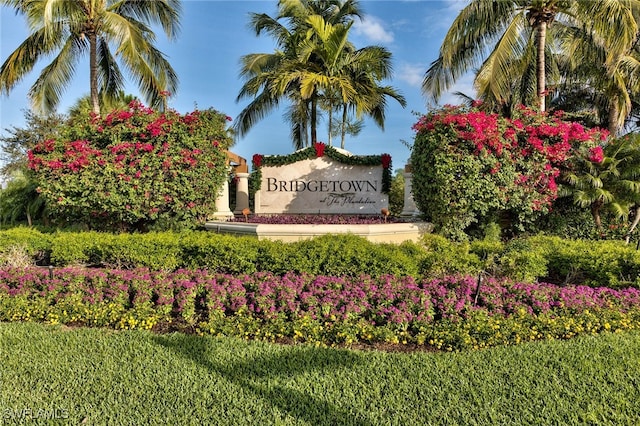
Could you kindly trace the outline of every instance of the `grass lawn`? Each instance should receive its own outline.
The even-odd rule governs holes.
[[[176,334],[160,335],[142,331],[118,331],[52,326],[30,323],[0,323],[0,423],[48,424],[129,425],[161,424],[246,425],[295,424],[326,425],[472,425],[503,424],[536,425],[569,424],[628,425],[640,423],[640,333],[634,332],[528,344],[462,353],[390,353],[279,345],[233,339]]]

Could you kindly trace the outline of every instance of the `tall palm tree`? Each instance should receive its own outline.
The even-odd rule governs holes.
[[[301,82],[291,77],[286,86],[282,86],[282,73],[301,69],[318,59],[313,55],[306,58],[304,63],[300,62],[302,43],[312,41],[307,39],[310,28],[309,17],[315,15],[321,16],[330,25],[349,24],[353,17],[361,17],[358,0],[279,0],[278,5],[278,15],[274,18],[264,14],[252,14],[251,19],[251,26],[259,36],[264,31],[277,41],[278,49],[273,53],[259,53],[242,56],[241,76],[246,80],[236,100],[252,98],[251,102],[244,108],[235,121],[235,130],[240,137],[246,134],[257,122],[279,106],[282,99],[288,99],[294,106],[288,110],[288,117],[292,124],[292,133],[295,148],[299,148],[308,142],[307,130],[311,132],[310,139],[313,143],[317,140],[316,129],[318,118],[318,92],[305,97],[301,95]]]
[[[624,51],[635,41],[638,28],[632,12],[637,6],[637,0],[503,0],[499,1],[473,0],[460,13],[451,26],[442,44],[438,59],[432,63],[425,75],[422,88],[425,94],[436,100],[460,77],[474,67],[479,67],[476,83],[486,90],[490,88],[492,97],[498,101],[510,99],[513,92],[513,76],[535,69],[535,101],[540,111],[545,111],[547,90],[546,76],[549,69],[547,61],[559,47],[553,38],[554,32],[549,43],[548,31],[552,28],[566,26],[582,26],[608,50],[607,63]],[[531,77],[522,81],[532,82]],[[487,52],[486,60],[480,63]]]
[[[343,72],[352,57],[353,46],[348,42],[348,35],[352,22],[346,25],[340,24],[332,25],[319,15],[312,15],[306,20],[310,28],[305,39],[301,44],[298,59],[292,65],[288,72],[280,74],[275,87],[285,87],[294,82],[299,85],[302,99],[318,99],[321,95],[324,99],[329,121],[329,128],[332,127],[333,112],[337,103],[346,103],[355,98],[357,93],[352,80]],[[313,133],[315,131],[316,123],[312,118],[311,124]],[[312,133],[312,142],[316,141],[316,136]],[[330,136],[328,142],[331,146]]]
[[[31,71],[38,60],[52,54],[56,55],[51,63],[44,68],[30,90],[29,94],[37,111],[51,111],[55,109],[64,90],[70,83],[80,56],[89,54],[89,86],[93,113],[100,114],[99,94],[110,98],[124,88],[124,80],[116,56],[127,71],[136,77],[140,89],[150,106],[161,106],[163,92],[174,92],[178,82],[175,72],[164,56],[153,44],[155,37],[150,25],[159,24],[171,40],[178,35],[181,6],[180,0],[0,0],[0,4],[14,8],[16,12],[25,15],[31,34],[6,60],[0,69],[0,92],[8,93],[22,78]],[[111,51],[115,47],[115,56]]]
[[[281,49],[272,54],[253,54],[244,56],[241,74],[247,79],[237,99],[253,96],[253,100],[241,113],[236,121],[238,133],[242,135],[259,119],[276,107],[284,97],[294,104],[288,111],[295,148],[301,148],[307,141],[316,142],[318,117],[322,108],[326,111],[329,119],[329,144],[331,144],[331,132],[334,112],[340,107],[343,111],[343,123],[347,123],[348,108],[352,107],[358,117],[364,114],[371,116],[378,125],[383,128],[387,97],[395,98],[402,106],[406,105],[404,98],[392,87],[379,85],[379,81],[391,76],[390,53],[382,47],[372,46],[357,50],[347,39],[353,21],[348,18],[357,14],[356,2],[281,0],[281,18],[285,17],[292,25],[292,29],[265,15],[254,15],[252,23],[257,33],[263,30],[269,31],[277,40]],[[341,145],[344,147],[344,131]],[[307,139],[307,129],[311,134]]]

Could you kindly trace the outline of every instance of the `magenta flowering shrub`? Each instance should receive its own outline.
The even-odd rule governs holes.
[[[451,349],[509,343],[546,338],[567,338],[577,334],[640,328],[640,290],[632,288],[618,290],[580,286],[559,286],[541,283],[528,284],[490,278],[482,281],[476,303],[477,281],[475,277],[455,276],[431,280],[392,276],[331,277],[289,273],[281,276],[265,272],[237,276],[201,270],[180,270],[173,272],[154,272],[147,269],[109,270],[67,268],[55,270],[51,279],[46,269],[0,269],[0,321],[35,320],[53,323],[74,323],[122,328],[147,328],[185,324],[204,332],[255,338],[292,338],[296,340],[332,343],[365,341],[410,342]]]
[[[230,117],[213,110],[194,111],[183,115],[173,111],[157,112],[134,100],[126,110],[113,111],[105,116],[94,116],[76,119],[63,128],[61,139],[40,141],[28,154],[28,166],[34,173],[39,185],[38,190],[45,200],[52,217],[61,221],[78,221],[90,224],[95,229],[143,229],[155,223],[168,224],[182,224],[191,227],[204,220],[215,211],[215,199],[227,175],[225,150],[233,143],[227,127]]]
[[[565,164],[577,150],[588,150],[590,158],[601,161],[602,151],[598,146],[607,135],[605,130],[585,128],[578,123],[563,121],[561,112],[550,116],[522,108],[517,117],[507,118],[475,108],[468,108],[447,106],[421,117],[413,127],[416,134],[410,162],[413,168],[413,193],[418,207],[444,235],[463,240],[470,226],[494,222],[509,223],[512,230],[519,232],[527,230],[536,218],[548,212],[558,193],[558,179]]]

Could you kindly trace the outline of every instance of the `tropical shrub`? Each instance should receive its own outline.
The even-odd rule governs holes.
[[[389,209],[392,215],[400,215],[404,209],[404,200],[405,184],[404,169],[397,169],[391,183],[391,188],[389,194]]]
[[[635,225],[627,222],[631,208],[640,204],[640,139],[637,134],[628,134],[621,138],[610,140],[602,147],[597,147],[579,152],[568,161],[567,172],[561,177],[562,191],[565,195],[570,197],[575,204],[583,208],[588,208],[593,218],[593,224],[600,237],[612,236],[624,239],[632,233],[640,218],[640,213],[636,215]],[[603,219],[607,219],[607,212],[610,219],[608,228]],[[617,230],[626,232],[622,235],[615,236]]]
[[[589,210],[579,206],[568,196],[557,198],[554,202],[551,210],[547,215],[540,217],[536,223],[536,229],[548,235],[554,235],[562,238],[571,239],[589,239],[596,240],[602,238],[601,232],[596,227],[591,214]],[[606,235],[606,238],[611,238],[615,235]],[[610,221],[606,220],[607,224]],[[614,236],[619,238],[619,235]]]
[[[599,150],[598,145],[607,133],[598,129],[589,130],[576,123],[562,121],[559,114],[548,116],[522,108],[518,116],[510,119],[479,110],[477,106],[469,108],[448,106],[421,117],[413,127],[416,133],[410,161],[413,167],[413,194],[418,207],[443,235],[457,240],[466,239],[472,227],[497,221],[514,233],[519,233],[531,228],[536,219],[547,213],[558,192],[557,180],[566,161],[578,149]]]
[[[269,272],[280,275],[292,272],[306,274],[356,277],[365,274],[375,277],[386,275],[439,278],[455,273],[476,276],[480,273],[497,277],[505,277],[523,282],[543,281],[559,284],[579,284],[617,288],[640,287],[640,254],[635,245],[627,245],[620,241],[569,240],[550,236],[538,236],[514,239],[504,243],[490,240],[467,242],[452,242],[439,235],[426,234],[420,244],[406,242],[398,245],[375,243],[354,235],[332,235],[291,243],[217,234],[207,231],[151,232],[143,234],[113,234],[98,232],[57,232],[49,235],[27,227],[0,231],[0,261],[11,265],[7,259],[22,253],[30,257],[30,263],[60,267],[78,265],[133,269],[142,267],[170,272],[181,268],[204,269],[219,273],[246,274]]]
[[[307,240],[300,241],[288,246],[289,258],[279,266],[286,271],[295,271],[320,275],[343,276],[357,276],[364,273],[374,276],[390,274],[401,276],[409,275],[414,276],[418,275],[418,264],[422,256],[416,256],[417,252],[415,244],[407,242],[401,245],[369,242],[365,238],[353,235],[326,235]]]
[[[557,283],[578,283],[593,286],[598,286],[602,285],[614,288],[632,286],[640,287],[640,253],[635,247],[627,245],[620,241],[593,241],[567,240],[556,237],[537,236],[529,239],[532,249],[539,252],[545,258],[547,271],[545,275],[538,278]]]
[[[426,252],[420,262],[420,274],[424,276],[435,277],[441,277],[453,274],[475,274],[483,269],[483,264],[479,256],[471,251],[471,245],[467,242],[453,242],[440,235],[434,234],[425,234],[421,240]]]
[[[61,223],[85,222],[93,229],[145,230],[157,223],[165,227],[192,227],[206,220],[215,210],[215,201],[222,184],[228,177],[225,151],[232,143],[227,126],[228,117],[214,110],[196,111],[183,115],[173,111],[157,112],[133,100],[127,110],[118,110],[101,117],[95,115],[77,118],[64,128],[59,138],[40,141],[28,154],[28,165],[35,173],[40,194],[45,198],[51,215]]]
[[[376,276],[392,273],[401,276],[407,275],[418,276],[418,266],[425,252],[419,245],[408,242],[399,245],[375,243],[354,235],[329,235],[291,243],[217,234],[206,231],[185,231],[181,232],[151,232],[143,234],[114,234],[95,232],[61,232],[45,237],[48,243],[46,249],[54,266],[88,265],[129,269],[145,267],[155,270],[173,271],[180,268],[198,269],[202,268],[222,273],[244,274],[262,271],[284,274],[290,271],[321,275],[357,276],[364,273]]]
[[[45,204],[43,199],[37,191],[37,184],[29,173],[16,173],[7,183],[5,188],[0,189],[0,220],[4,223],[14,224],[25,220],[29,227],[33,225],[34,220],[43,218],[45,211]]]

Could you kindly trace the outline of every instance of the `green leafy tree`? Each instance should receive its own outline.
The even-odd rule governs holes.
[[[423,92],[436,100],[461,76],[474,67],[478,68],[475,83],[481,98],[494,102],[498,105],[506,102],[516,107],[521,101],[528,105],[535,104],[539,111],[546,111],[545,98],[548,92],[546,73],[558,69],[554,57],[562,45],[556,35],[562,27],[583,27],[591,38],[606,49],[608,63],[627,51],[636,39],[638,28],[634,14],[638,3],[634,0],[605,0],[595,2],[591,0],[510,0],[498,1],[472,0],[460,13],[454,21],[443,41],[438,58],[431,65],[423,80]],[[588,61],[592,58],[578,56],[577,60]],[[519,98],[513,99],[513,94],[517,94]]]
[[[40,59],[53,55],[53,61],[44,68],[29,92],[35,111],[49,112],[55,109],[65,88],[70,84],[78,61],[82,55],[89,55],[89,87],[93,113],[100,114],[100,96],[113,97],[124,88],[124,80],[117,57],[128,73],[134,76],[146,101],[155,108],[163,105],[163,93],[176,91],[178,79],[173,69],[163,55],[154,45],[155,35],[150,25],[160,25],[167,36],[172,39],[178,35],[181,4],[179,0],[0,0],[1,5],[13,8],[16,12],[25,16],[31,33],[28,37],[5,61],[0,69],[0,92],[7,93],[30,72]]]
[[[74,120],[60,137],[39,142],[29,153],[29,166],[35,174],[40,194],[46,201],[52,216],[66,223],[85,223],[96,229],[141,230],[175,227],[193,227],[205,221],[215,210],[215,201],[223,183],[228,177],[225,150],[229,148],[232,142],[227,124],[230,118],[214,110],[199,110],[183,115],[174,111],[158,112],[133,101],[127,110],[116,110],[103,117],[95,116]]]
[[[66,121],[66,116],[58,114],[40,115],[25,109],[24,114],[25,123],[24,127],[11,126],[10,128],[5,128],[3,133],[0,137],[2,167],[0,172],[5,180],[9,180],[16,175],[23,175],[27,165],[27,152],[31,149],[39,142],[44,140],[58,137],[61,131],[61,127]]]

